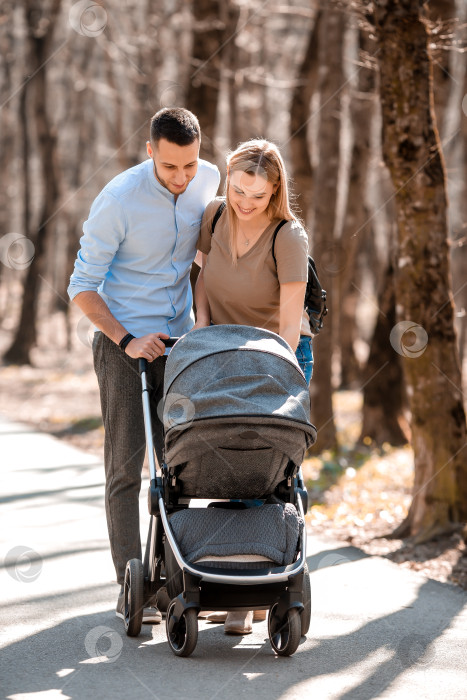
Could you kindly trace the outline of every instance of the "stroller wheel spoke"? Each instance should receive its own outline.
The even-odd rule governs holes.
[[[268,624],[269,638],[273,649],[279,656],[290,656],[295,652],[298,647],[301,636],[301,625],[300,614],[297,608],[292,608],[288,610],[286,616],[282,619],[277,616],[278,603],[271,608],[269,615]]]
[[[187,609],[179,618],[173,614],[176,603],[175,598],[170,604],[167,611],[166,622],[166,629],[169,645],[174,654],[181,657],[189,656],[194,650],[197,643],[198,633],[197,610],[193,608]]]

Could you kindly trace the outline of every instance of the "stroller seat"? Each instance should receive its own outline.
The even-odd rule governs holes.
[[[241,564],[246,563],[241,555],[258,556],[279,566],[291,564],[295,558],[299,536],[304,526],[304,520],[299,517],[293,504],[284,504],[274,503],[240,510],[217,508],[190,508],[173,514],[169,520],[173,532],[183,556],[190,562],[209,561],[209,557],[216,559],[235,556],[237,561],[230,559],[231,568],[244,568]]]

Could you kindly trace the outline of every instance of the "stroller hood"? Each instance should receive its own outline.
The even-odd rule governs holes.
[[[165,429],[165,461],[171,473],[178,477],[185,495],[204,498],[253,498],[272,493],[280,481],[284,479],[290,464],[298,466],[302,463],[306,450],[316,440],[316,430],[310,422],[310,401],[307,383],[290,348],[278,335],[258,328],[228,325],[220,325],[195,330],[187,334],[176,343],[167,360],[165,379],[164,425]]]
[[[314,441],[315,429],[310,422],[310,401],[308,387],[294,354],[286,342],[275,333],[253,327],[234,325],[219,325],[194,330],[182,337],[171,351],[166,364],[164,396],[164,426],[167,437],[173,429],[179,431],[192,426],[194,422],[229,418],[229,422],[250,417],[276,420],[283,425],[287,421],[304,430]]]

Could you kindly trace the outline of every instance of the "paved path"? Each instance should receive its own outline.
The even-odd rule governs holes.
[[[328,700],[363,700],[374,698],[467,700],[467,595],[456,587],[431,581],[379,557],[369,557],[356,548],[310,536],[309,558],[313,598],[312,621],[309,634],[292,658],[276,658],[270,648],[265,623],[254,623],[254,634],[240,638],[223,636],[222,626],[201,622],[198,645],[189,659],[176,659],[167,646],[164,626],[144,626],[140,638],[126,638],[121,621],[114,616],[117,589],[108,548],[103,501],[103,469],[98,460],[48,436],[0,419],[1,490],[0,567],[0,697],[16,700],[72,698],[78,700],[101,699],[183,698],[202,699],[247,697]],[[143,533],[147,528],[146,489],[142,492]]]

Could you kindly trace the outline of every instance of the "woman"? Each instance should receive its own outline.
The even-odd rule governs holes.
[[[277,147],[266,140],[252,140],[243,143],[227,157],[227,170],[225,208],[217,219],[216,215],[222,200],[216,199],[207,206],[203,217],[198,245],[201,256],[201,268],[195,291],[197,317],[195,328],[216,324],[236,324],[256,326],[278,333],[292,347],[308,384],[311,380],[313,365],[312,342],[308,317],[303,307],[307,278],[308,237],[300,223],[291,211],[284,163]],[[227,613],[225,625],[225,632],[245,634],[252,631],[253,612]],[[287,220],[278,231],[274,245],[274,258],[272,248],[274,232],[281,220]],[[220,613],[212,613],[207,619],[214,620],[224,619]],[[265,619],[259,610],[254,619]]]
[[[257,326],[276,332],[286,340],[295,352],[308,383],[311,379],[313,363],[311,335],[307,314],[304,310],[304,299],[307,277],[308,236],[290,209],[286,171],[280,154],[275,144],[262,140],[250,140],[240,145],[227,159],[226,206],[212,231],[212,222],[222,200],[216,199],[206,207],[197,246],[201,253],[201,268],[195,291],[197,314],[196,327],[227,323]],[[277,267],[272,254],[272,238],[277,224],[284,219],[288,222],[278,232],[274,248]]]

